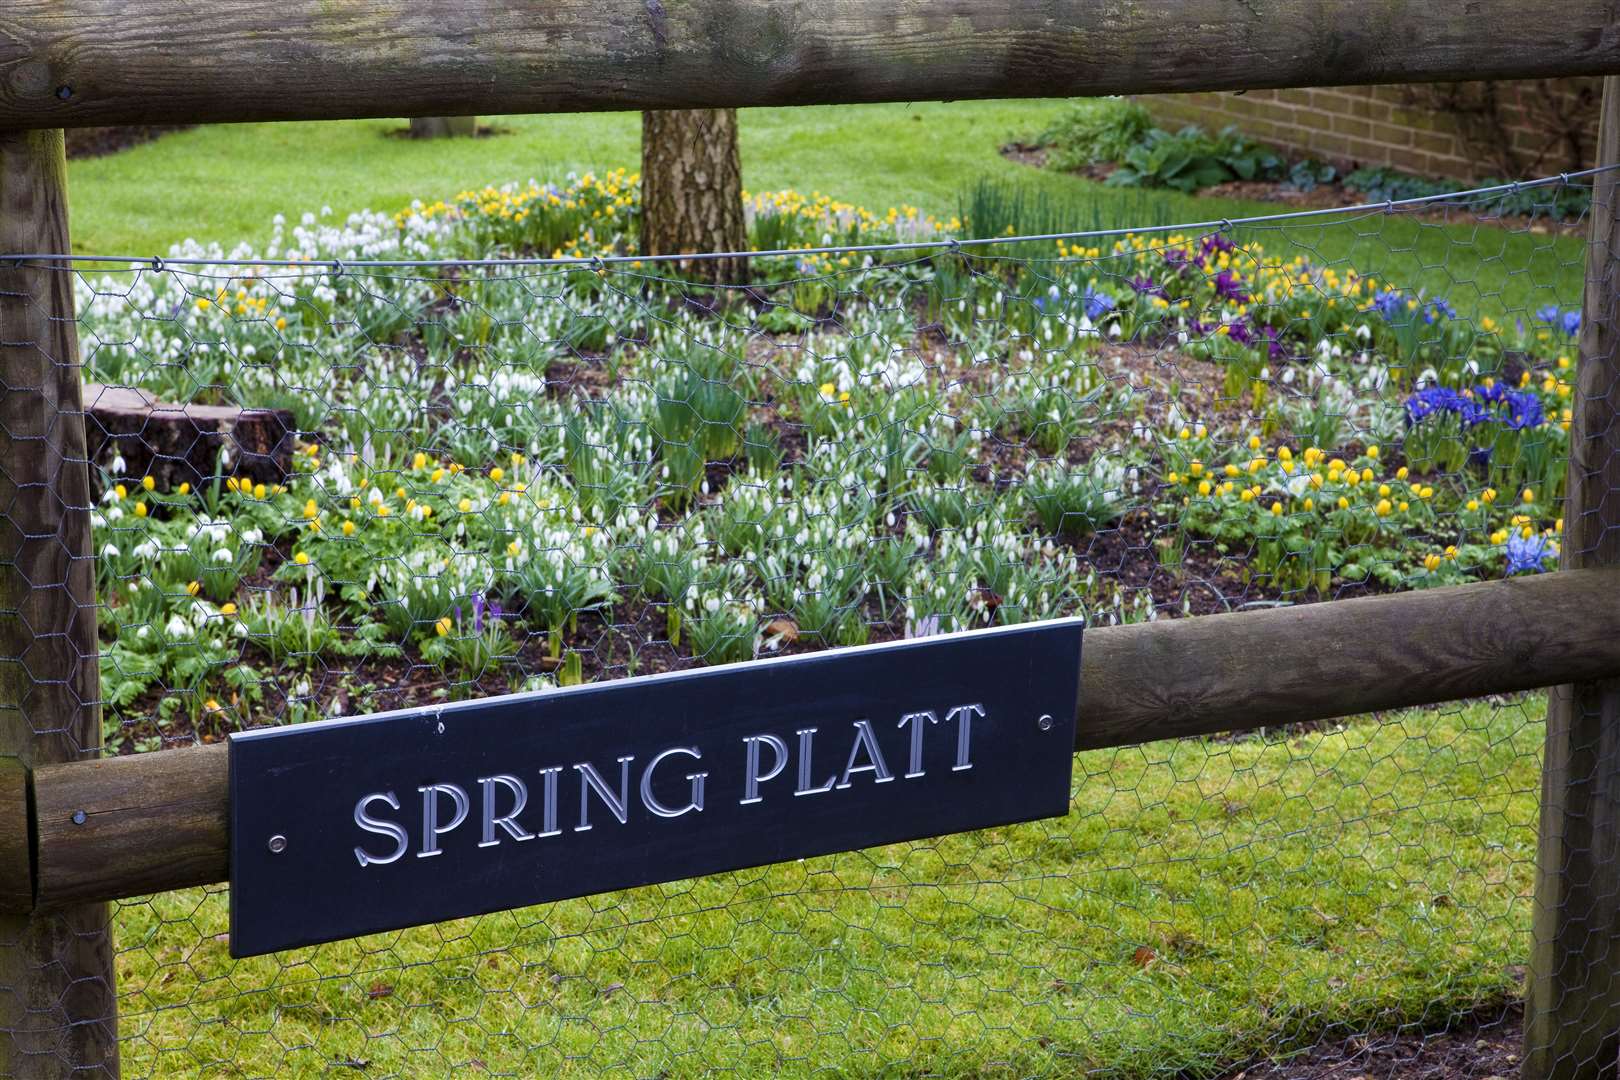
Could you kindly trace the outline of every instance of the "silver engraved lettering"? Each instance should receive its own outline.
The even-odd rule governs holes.
[[[539,836],[546,837],[560,835],[561,831],[558,824],[559,778],[563,767],[555,766],[539,770],[544,784],[542,825],[543,829]]]
[[[875,783],[887,782],[895,779],[886,764],[870,721],[864,719],[853,722],[856,733],[845,768],[837,788],[846,789],[851,786],[851,774],[870,771],[875,773]],[[857,756],[864,749],[868,764],[855,765]]]
[[[581,775],[579,824],[575,826],[575,831],[587,831],[594,827],[588,821],[589,794],[594,789],[602,801],[621,824],[626,823],[629,797],[629,765],[634,755],[626,755],[616,759],[620,766],[621,774],[619,789],[617,795],[611,790],[595,767],[589,763],[578,763],[573,766]]]
[[[746,760],[744,797],[739,802],[744,805],[760,802],[759,785],[776,777],[785,769],[790,754],[786,743],[778,737],[770,734],[748,736],[744,738]],[[775,754],[774,764],[768,772],[762,775],[759,771],[761,745],[770,746]]]
[[[356,804],[353,817],[356,825],[363,830],[379,835],[393,838],[396,846],[392,852],[385,856],[374,855],[357,846],[353,850],[360,866],[389,864],[399,859],[407,850],[409,843],[407,829],[398,823],[373,817],[367,811],[368,805],[374,801],[384,802],[396,811],[402,807],[393,790],[383,793],[372,793],[361,798]]]
[[[663,751],[653,758],[644,769],[640,785],[640,792],[643,804],[655,815],[666,818],[675,818],[694,810],[702,812],[703,807],[705,783],[708,772],[689,774],[685,777],[691,784],[690,803],[681,807],[668,807],[657,800],[652,791],[653,772],[660,762],[671,755],[683,754],[699,760],[702,755],[696,747],[673,747]]]
[[[442,854],[438,844],[438,837],[448,833],[461,825],[467,819],[470,809],[470,800],[465,790],[450,782],[420,786],[417,790],[422,796],[423,837],[416,857],[423,858]],[[452,820],[446,825],[440,826],[438,822],[439,798],[441,794],[450,796],[455,808]]]
[[[971,733],[972,717],[975,712],[981,717],[987,715],[982,704],[967,704],[954,707],[944,716],[947,722],[958,717],[957,748],[956,761],[952,768],[956,771],[968,770],[972,767],[969,757]]]
[[[925,775],[922,763],[924,721],[937,724],[939,719],[932,710],[904,714],[900,719],[898,726],[903,729],[910,723],[912,727],[910,734],[908,770],[905,775],[906,778],[918,778]]]
[[[835,785],[837,778],[836,773],[828,777],[824,784],[819,787],[811,788],[811,779],[813,738],[818,729],[812,728],[797,730],[799,756],[797,782],[795,796],[812,795],[830,791]]]
[[[534,834],[529,832],[514,821],[525,809],[528,797],[527,787],[518,777],[507,774],[498,774],[478,779],[482,789],[482,834],[479,847],[489,847],[497,845],[500,841],[494,836],[497,825],[516,840],[521,841],[535,838]],[[495,814],[495,789],[497,785],[505,786],[512,794],[514,802],[510,811],[501,817]]]

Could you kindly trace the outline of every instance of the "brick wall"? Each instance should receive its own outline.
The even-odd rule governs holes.
[[[1158,124],[1171,130],[1194,123],[1212,132],[1231,124],[1249,136],[1291,152],[1347,166],[1391,166],[1414,174],[1471,181],[1491,177],[1527,178],[1590,166],[1596,143],[1601,80],[1565,79],[1526,82],[1468,83],[1434,87],[1381,86],[1142,96],[1138,98],[1153,114]],[[1445,95],[1469,109],[1463,116],[1436,106],[1446,100]]]

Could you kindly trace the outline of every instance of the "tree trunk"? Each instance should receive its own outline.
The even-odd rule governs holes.
[[[462,136],[475,136],[477,132],[477,116],[456,116],[453,117],[410,118],[410,137],[417,139],[427,139]]]
[[[643,112],[641,249],[644,255],[744,251],[748,245],[743,208],[737,117],[735,109],[700,109]],[[679,264],[684,271],[700,280],[724,284],[743,283],[747,275],[746,257],[693,260]]]

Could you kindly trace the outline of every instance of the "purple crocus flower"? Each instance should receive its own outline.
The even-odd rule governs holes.
[[[1249,295],[1238,280],[1238,275],[1234,271],[1226,270],[1216,275],[1214,279],[1214,285],[1218,297],[1240,303],[1248,303]]]
[[[473,598],[473,630],[475,634],[481,633],[485,606],[485,596],[481,593],[474,593]]]
[[[1148,295],[1162,297],[1167,295],[1164,288],[1145,275],[1137,275],[1130,282],[1132,289],[1139,295]]]

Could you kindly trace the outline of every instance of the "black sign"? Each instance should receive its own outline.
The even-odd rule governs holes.
[[[230,740],[231,844],[231,954],[239,957],[595,893],[1067,813],[1080,677],[1081,622],[1068,620],[885,644],[233,735]]]

